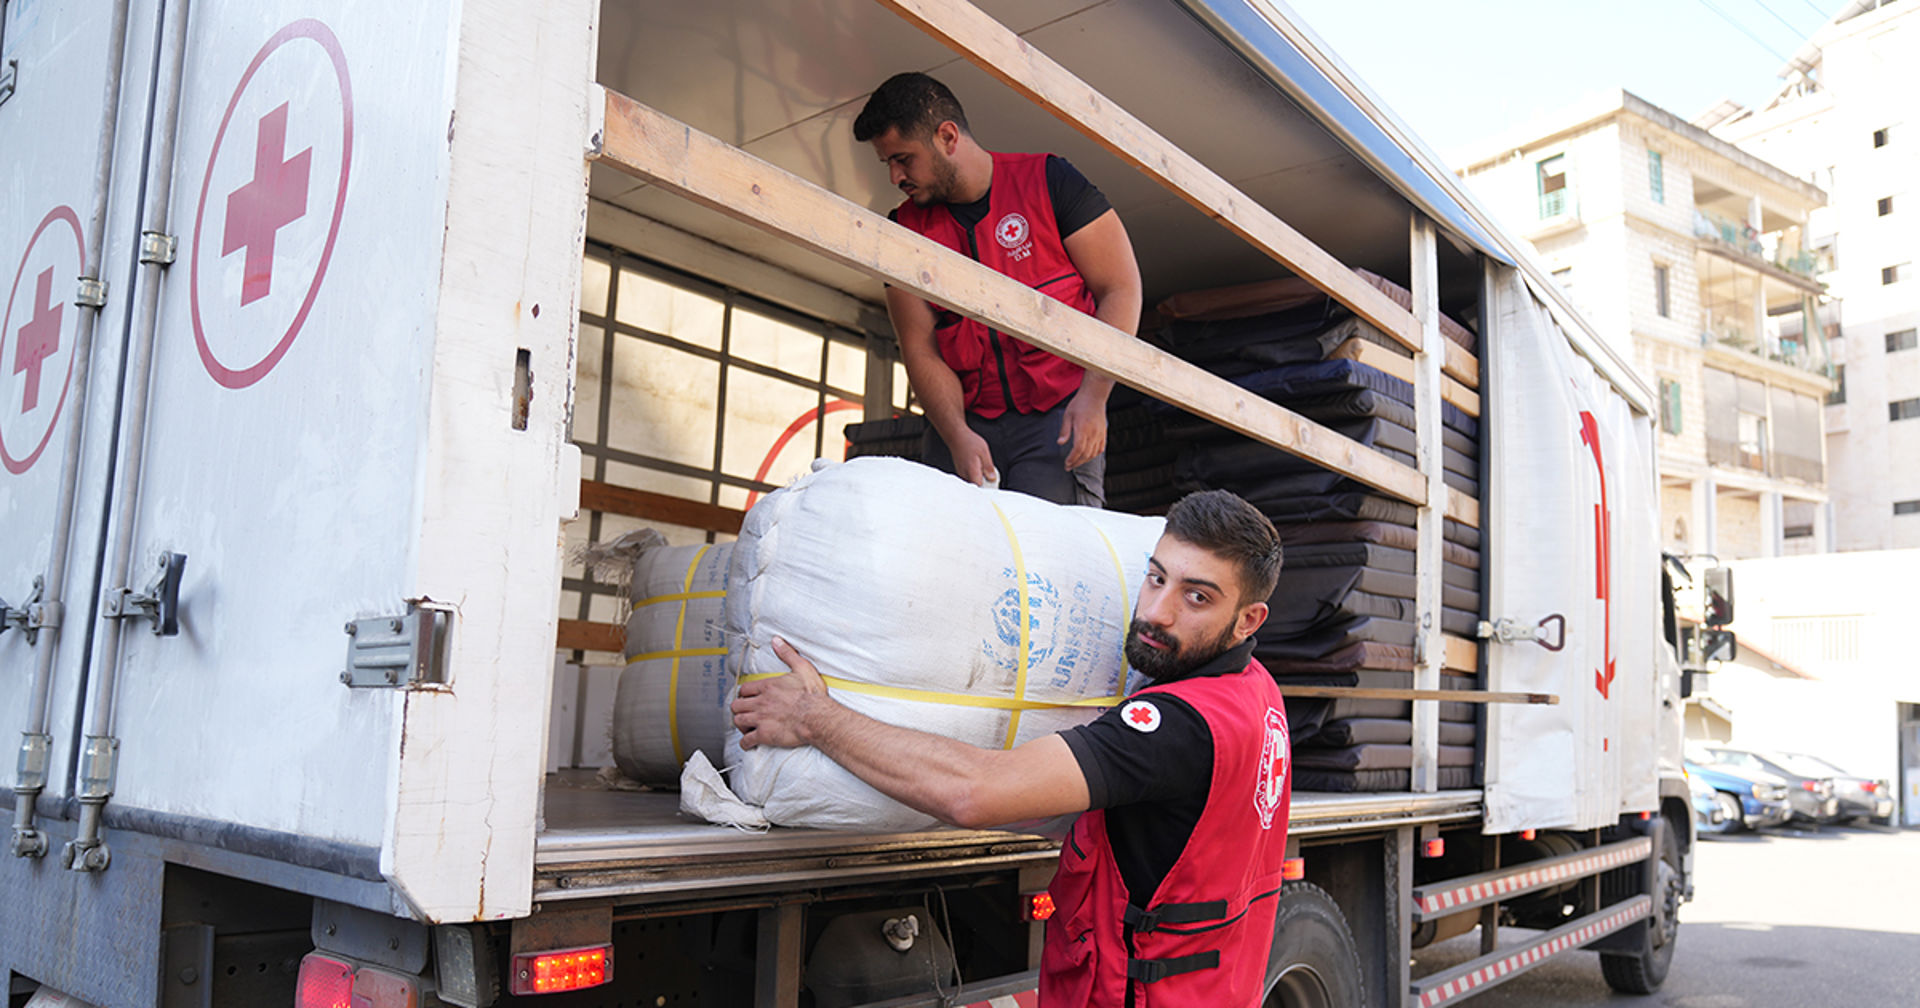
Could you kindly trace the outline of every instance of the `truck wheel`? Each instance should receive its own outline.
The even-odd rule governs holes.
[[[1263,1008],[1345,1008],[1365,1004],[1364,986],[1358,951],[1342,911],[1329,893],[1307,882],[1287,883],[1279,896],[1274,937],[1267,972]]]
[[[1661,858],[1656,870],[1655,887],[1652,893],[1661,922],[1657,927],[1651,922],[1642,931],[1642,947],[1632,952],[1602,952],[1600,958],[1603,976],[1610,987],[1619,992],[1642,995],[1652,994],[1662,985],[1668,973],[1677,942],[1679,923],[1677,914],[1683,885],[1678,844],[1670,822],[1662,832]]]

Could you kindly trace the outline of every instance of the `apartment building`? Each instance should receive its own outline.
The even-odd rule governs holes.
[[[1480,156],[1455,162],[1478,197],[1532,245],[1575,304],[1659,392],[1663,543],[1669,551],[1731,559],[1825,552],[1831,542],[1822,405],[1834,387],[1825,327],[1832,312],[1818,277],[1818,251],[1807,242],[1809,216],[1827,201],[1822,189],[1625,91],[1615,91],[1493,145]]]
[[[1856,0],[1813,36],[1783,74],[1785,84],[1770,102],[1756,110],[1727,105],[1696,121],[1728,140],[1827,189],[1831,204],[1811,217],[1811,245],[1820,251],[1821,277],[1840,304],[1838,336],[1832,343],[1838,381],[1825,409],[1829,491],[1835,515],[1835,548],[1844,551],[1920,547],[1920,336],[1920,276],[1920,114],[1920,3]]]

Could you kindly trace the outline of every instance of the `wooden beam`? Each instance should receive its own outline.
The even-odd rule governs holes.
[[[1416,470],[1181,360],[783,170],[613,91],[604,91],[604,121],[589,143],[589,157],[937,303],[1237,432],[1306,459],[1412,504],[1425,502],[1425,481]]]
[[[1167,139],[972,4],[950,0],[879,0],[880,3],[1167,188],[1413,351],[1422,348],[1422,331],[1408,310],[1354,275],[1353,271]]]
[[[1349,359],[1364,364],[1411,383],[1415,381],[1414,362],[1383,345],[1361,338],[1352,338],[1343,343],[1329,354],[1330,358]],[[1442,399],[1477,419],[1481,414],[1480,397],[1478,393],[1461,382],[1449,376],[1442,379]]]
[[[1479,650],[1477,642],[1451,634],[1442,634],[1443,662],[1446,669],[1460,672],[1469,675],[1478,674]]]
[[[560,619],[558,625],[555,647],[560,650],[577,650],[622,653],[624,648],[624,628],[617,624],[606,624],[580,620]]]
[[[580,505],[583,509],[626,516],[728,534],[739,534],[745,515],[744,511],[606,483],[583,479],[580,483]]]
[[[1286,697],[1348,699],[1420,700],[1453,701],[1473,703],[1512,703],[1542,705],[1556,705],[1560,702],[1558,694],[1517,692],[1497,692],[1470,690],[1375,688],[1360,687],[1296,686],[1287,684],[1283,677],[1278,679],[1279,691]]]

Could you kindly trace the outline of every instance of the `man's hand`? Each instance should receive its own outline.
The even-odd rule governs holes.
[[[742,747],[750,750],[762,745],[778,748],[790,748],[811,744],[811,720],[824,704],[832,704],[824,681],[812,663],[800,655],[783,639],[775,637],[772,642],[774,653],[790,668],[788,673],[742,683],[738,697],[731,706],[735,727],[743,732]]]
[[[1065,469],[1073,470],[1099,456],[1105,450],[1107,431],[1106,399],[1104,395],[1093,395],[1084,387],[1068,402],[1057,444],[1067,444],[1071,439],[1072,447],[1065,463]]]
[[[977,486],[985,486],[990,482],[996,482],[998,477],[987,442],[963,423],[956,439],[947,443],[953,459],[956,474]]]

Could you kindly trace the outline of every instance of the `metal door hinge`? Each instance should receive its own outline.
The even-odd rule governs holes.
[[[399,688],[445,682],[452,607],[426,602],[414,602],[406,615],[363,618],[348,622],[344,628],[350,639],[346,662],[339,681],[350,687]]]
[[[186,554],[164,553],[158,559],[159,572],[143,591],[136,593],[125,587],[109,590],[104,601],[105,617],[119,619],[134,619],[145,618],[153,620],[153,633],[162,636],[176,636],[179,632],[179,591],[187,560]]]
[[[4,102],[13,95],[17,87],[18,69],[18,60],[7,60],[0,68],[0,104]]]
[[[170,265],[176,260],[177,240],[173,235],[152,231],[144,231],[141,235],[139,262],[145,264]]]
[[[97,308],[104,307],[107,301],[109,287],[107,283],[96,278],[82,277],[78,281],[74,303],[79,306]]]

